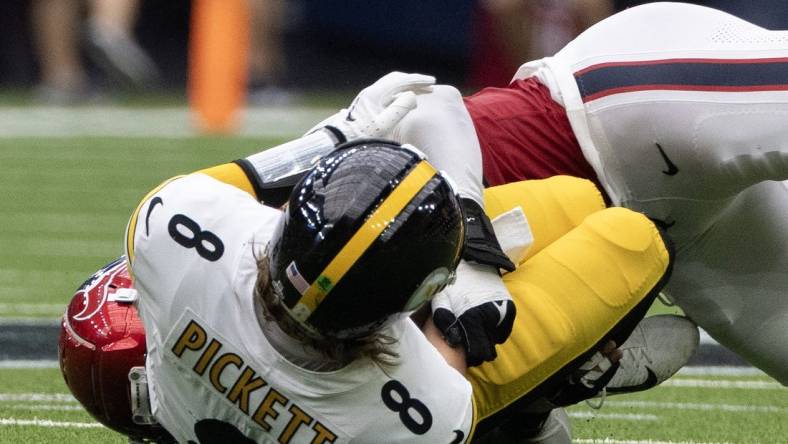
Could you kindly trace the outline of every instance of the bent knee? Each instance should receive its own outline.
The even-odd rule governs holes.
[[[655,224],[642,213],[619,207],[612,207],[588,216],[582,223],[606,241],[623,249],[635,252],[647,250],[652,247],[661,245],[667,254],[667,241]]]
[[[643,214],[623,208],[612,207],[593,214],[586,218],[579,228],[592,238],[605,255],[620,271],[620,275],[628,281],[634,294],[650,294],[661,289],[669,277],[674,259],[674,253],[672,245],[665,233]]]
[[[525,259],[529,258],[583,222],[586,216],[606,208],[601,194],[594,184],[588,180],[567,176],[554,176],[548,179],[519,181],[486,189],[484,194],[486,214],[492,219],[519,206],[524,212],[533,236],[533,244],[528,251]]]

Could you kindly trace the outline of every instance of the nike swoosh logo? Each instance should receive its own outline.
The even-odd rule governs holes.
[[[465,436],[464,432],[460,430],[454,430],[455,436],[454,440],[449,444],[461,444]]]
[[[159,204],[163,205],[163,199],[158,196],[157,196],[152,199],[150,204],[149,205],[145,220],[146,232],[146,236],[149,235],[149,218],[155,206]]]
[[[667,155],[664,150],[659,143],[656,143],[656,147],[657,147],[660,153],[668,168],[669,169],[661,171],[666,175],[671,176],[676,175],[679,171],[678,167],[675,165]]]
[[[648,367],[646,367],[647,373],[647,378],[643,383],[635,385],[618,387],[606,387],[607,392],[612,393],[630,393],[642,391],[647,390],[656,386],[658,382],[656,374]]]
[[[508,304],[504,301],[495,301],[494,304],[496,307],[499,313],[499,320],[497,324],[496,323],[496,327],[500,326],[504,321],[506,317],[508,309]]]

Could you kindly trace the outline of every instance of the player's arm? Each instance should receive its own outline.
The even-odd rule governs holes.
[[[226,164],[199,171],[245,191],[264,204],[275,207],[281,206],[287,199],[292,188],[316,161],[342,143],[362,138],[387,138],[403,117],[416,107],[416,95],[427,92],[434,81],[433,77],[417,74],[404,74],[393,88],[387,82],[377,82],[361,92],[349,107],[319,123],[303,137]]]
[[[443,357],[449,365],[465,376],[468,368],[466,354],[464,348],[450,345],[445,339],[442,332],[434,325],[431,317],[428,317],[422,326],[422,331],[427,339]]]
[[[472,121],[458,90],[448,85],[435,85],[431,93],[418,96],[416,108],[405,116],[392,132],[395,140],[414,145],[426,154],[431,163],[450,177],[460,195],[466,222],[466,237],[463,252],[463,260],[457,270],[457,283],[435,297],[432,304],[434,323],[452,346],[464,346],[468,365],[474,366],[496,358],[495,346],[505,341],[511,332],[516,310],[508,291],[500,278],[499,270],[514,271],[515,265],[503,251],[483,207],[483,188],[481,151]]]
[[[279,207],[286,201],[292,188],[320,157],[332,151],[345,138],[342,133],[332,128],[321,128],[300,138],[228,163],[197,171],[240,189],[246,192],[260,202],[273,207]]]

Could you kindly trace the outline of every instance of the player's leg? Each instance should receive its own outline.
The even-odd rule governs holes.
[[[569,376],[608,340],[623,343],[652,302],[669,269],[670,254],[657,228],[643,215],[621,208],[612,208],[592,213],[577,227],[533,256],[514,272],[505,275],[504,279],[517,304],[518,314],[512,334],[507,342],[498,346],[498,359],[469,370],[480,418],[488,417],[515,402],[526,403],[559,391]]]
[[[785,383],[788,359],[781,355],[786,336],[784,277],[787,262],[774,248],[784,248],[785,214],[783,203],[770,210],[756,198],[736,196],[760,181],[788,179],[788,93],[786,86],[788,79],[788,32],[768,31],[719,11],[691,5],[655,4],[634,8],[605,21],[577,39],[555,58],[577,84],[577,101],[567,103],[567,110],[582,147],[617,202],[665,222],[677,246],[678,258],[673,286],[678,304],[720,341]],[[780,202],[778,185],[759,184],[755,189],[770,188],[763,202]]]
[[[562,89],[571,123],[586,156],[615,201],[672,225],[670,233],[680,250],[703,233],[737,193],[759,181],[788,179],[788,97],[788,32],[765,30],[721,11],[693,5],[676,3],[655,3],[629,9],[599,23],[577,38],[548,63]]]
[[[593,183],[587,180],[566,176],[556,176],[546,179],[521,181],[485,189],[484,193],[485,211],[492,220],[517,207],[521,208],[526,218],[533,238],[533,242],[520,262],[525,261],[578,225],[589,215],[605,208],[602,196]]]
[[[697,348],[699,341],[699,332],[697,326],[690,320],[684,316],[664,314],[647,317],[640,321],[625,343],[618,348],[622,355],[619,361],[620,367],[605,388],[607,394],[626,394],[650,389],[674,374],[685,365]]]
[[[486,433],[474,435],[474,444],[496,444],[505,443],[528,444],[571,444],[572,440],[571,423],[566,411],[562,408],[558,408],[551,411],[519,418],[515,421],[508,421]]]
[[[741,193],[702,238],[678,255],[675,269],[668,287],[669,294],[684,311],[716,339],[782,383],[788,386],[788,348],[785,344],[788,337],[788,233],[788,188],[784,182],[764,182]]]

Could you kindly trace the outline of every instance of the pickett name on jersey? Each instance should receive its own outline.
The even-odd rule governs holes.
[[[320,421],[275,388],[271,386],[250,366],[245,364],[243,358],[239,354],[227,351],[224,343],[194,319],[190,319],[188,323],[181,331],[170,350],[181,363],[193,363],[191,370],[204,383],[209,384],[215,392],[224,397],[245,415],[265,431],[270,433],[275,429],[280,430],[277,439],[279,443],[287,444],[298,434],[309,433],[308,428],[314,435],[310,442],[314,444],[334,443],[338,435]]]

